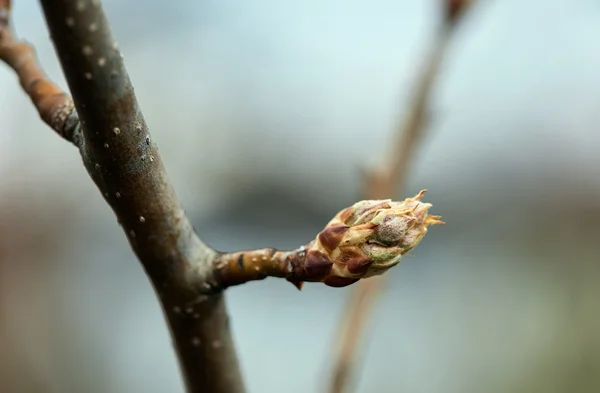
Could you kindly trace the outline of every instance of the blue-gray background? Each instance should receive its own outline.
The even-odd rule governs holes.
[[[600,4],[592,0],[481,0],[456,33],[433,96],[428,133],[416,155],[406,194],[428,187],[427,199],[449,224],[434,228],[410,258],[389,273],[389,284],[367,327],[368,343],[361,351],[361,375],[356,390],[365,393],[432,393],[497,392],[592,393],[600,391],[600,154]],[[309,240],[335,212],[356,200],[360,170],[378,162],[402,113],[440,17],[438,1],[259,0],[161,1],[106,0],[105,5],[147,119],[177,190],[203,239],[220,250],[270,246],[291,249]],[[170,341],[158,304],[114,217],[87,176],[76,151],[43,125],[9,69],[0,66],[0,391],[15,392],[182,392],[182,387]],[[229,290],[227,296],[236,342],[250,392],[324,392],[335,328],[348,292],[309,284],[301,293],[282,280],[269,279]],[[37,1],[15,1],[14,19],[19,35],[34,43],[44,67],[55,80],[65,86]]]

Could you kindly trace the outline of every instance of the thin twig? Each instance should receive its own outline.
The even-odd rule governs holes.
[[[48,79],[36,60],[33,48],[28,43],[16,41],[10,28],[9,18],[10,0],[0,0],[0,59],[16,71],[21,85],[32,101],[43,121],[66,139],[73,142],[74,136],[78,131],[79,120],[70,96],[62,91],[58,86]]]
[[[336,334],[340,338],[337,342],[336,355],[329,388],[330,392],[342,392],[346,391],[349,383],[353,380],[355,376],[349,375],[353,370],[360,337],[373,309],[373,305],[382,289],[384,276],[366,280],[358,283],[351,292],[347,301],[349,305],[353,309],[347,309],[340,321],[338,330],[336,330]]]
[[[416,82],[413,96],[396,135],[396,141],[392,145],[377,169],[364,175],[362,191],[363,198],[370,199],[392,198],[394,195],[403,193],[412,156],[426,129],[427,114],[431,92],[437,77],[452,35],[463,15],[476,0],[443,0],[445,8],[445,19],[433,41],[430,52],[426,60],[425,65]],[[355,363],[363,330],[377,298],[386,283],[385,276],[374,280],[363,280],[354,287],[345,307],[336,334],[333,363],[328,388],[329,393],[344,393],[350,390],[352,381],[356,379]]]
[[[387,153],[377,169],[371,172],[367,172],[363,180],[363,194],[364,198],[376,199],[389,198],[402,193],[409,168],[409,164],[418,144],[424,133],[426,126],[429,99],[439,71],[450,37],[450,27],[443,26],[435,37],[424,67],[418,77],[413,96],[406,111],[402,123],[398,126],[398,131],[393,137],[397,140],[390,145]]]

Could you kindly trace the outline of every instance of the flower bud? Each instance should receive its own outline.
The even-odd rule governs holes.
[[[315,241],[309,244],[306,250],[305,269],[315,281],[321,281],[328,285],[338,287],[348,285],[362,278],[381,274],[400,262],[402,256],[415,247],[423,239],[429,225],[443,224],[439,216],[428,216],[428,209],[433,205],[419,201],[426,190],[422,190],[418,195],[400,202],[394,202],[390,200],[364,200],[339,212],[318,235]]]

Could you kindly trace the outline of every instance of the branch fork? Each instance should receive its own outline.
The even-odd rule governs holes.
[[[172,335],[188,392],[240,393],[244,390],[222,293],[228,287],[267,277],[285,278],[300,289],[304,282],[321,282],[332,287],[342,287],[368,277],[382,274],[400,262],[401,258],[421,241],[429,225],[442,224],[440,217],[427,214],[431,204],[420,202],[425,191],[398,203],[388,199],[364,200],[340,211],[313,240],[294,251],[278,251],[272,248],[228,253],[217,252],[203,243],[194,230],[173,189],[139,107],[126,69],[99,0],[41,0],[45,18],[73,98],[48,78],[38,63],[31,45],[15,39],[9,22],[10,0],[0,0],[0,59],[15,71],[23,88],[44,122],[79,149],[86,169],[118,219],[132,248],[145,270],[159,298]]]

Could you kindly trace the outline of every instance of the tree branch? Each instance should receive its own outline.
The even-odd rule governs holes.
[[[99,0],[41,0],[47,24],[73,99],[47,78],[37,61],[31,46],[15,40],[9,25],[9,0],[0,0],[0,58],[16,72],[22,85],[44,121],[79,149],[86,169],[117,217],[133,250],[143,266],[158,295],[174,341],[188,392],[235,393],[244,389],[230,331],[222,290],[228,287],[269,276],[286,278],[300,288],[304,281],[322,282],[335,287],[348,285],[363,278],[381,274],[398,263],[403,256],[421,241],[429,225],[440,224],[439,217],[427,214],[431,204],[420,202],[424,192],[400,202],[388,200],[364,200],[340,211],[313,240],[298,250],[283,252],[270,249],[225,253],[218,252],[205,245],[196,234],[175,193],[137,102],[129,77]]]
[[[409,168],[409,163],[420,139],[423,135],[427,118],[428,104],[432,88],[438,75],[450,34],[445,25],[435,38],[424,67],[417,80],[415,90],[408,109],[395,137],[396,141],[391,144],[388,152],[376,170],[366,175],[363,181],[364,185],[363,194],[365,198],[371,198],[375,199],[388,198],[403,192],[399,189],[405,182]]]
[[[71,99],[46,77],[39,66],[29,45],[15,41],[8,24],[9,1],[1,0],[2,18],[0,29],[0,58],[13,68],[44,121],[78,147],[88,172],[114,211],[134,251],[144,267],[160,299],[173,336],[188,392],[238,393],[244,390],[231,335],[222,294],[203,295],[203,284],[212,272],[212,258],[217,254],[201,242],[184,212],[169,181],[156,146],[153,142],[140,111],[127,73],[99,1],[41,0],[45,17],[75,103],[75,112]]]
[[[390,198],[397,194],[402,194],[413,153],[426,129],[426,120],[430,96],[453,33],[467,10],[474,4],[476,0],[442,0],[444,8],[444,21],[433,41],[429,55],[426,60],[425,65],[416,82],[413,95],[403,121],[399,126],[395,143],[393,143],[377,169],[371,172],[367,172],[363,180],[362,197],[371,199]],[[352,379],[356,377],[354,369],[357,351],[366,321],[378,294],[381,294],[386,279],[382,277],[378,279],[360,282],[354,289],[346,305],[336,333],[336,344],[328,391],[332,393],[343,393],[349,391]]]
[[[48,79],[36,60],[34,50],[29,44],[15,40],[9,25],[9,18],[10,0],[0,0],[0,59],[16,71],[21,85],[32,101],[43,121],[52,128],[64,138],[77,144],[81,141],[78,116],[71,98],[56,85]]]

